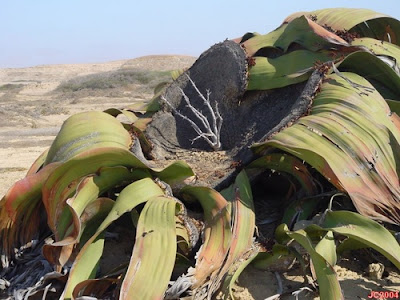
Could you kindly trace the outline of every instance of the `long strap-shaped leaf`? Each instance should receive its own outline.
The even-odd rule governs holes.
[[[391,40],[392,43],[399,45],[400,41],[400,22],[390,16],[366,9],[352,8],[330,8],[328,9],[324,9],[308,12],[301,12],[295,13],[285,19],[285,23],[291,21],[299,16],[304,15],[314,18],[319,25],[331,27],[333,30],[346,31],[359,34],[363,37],[371,37],[379,40]]]
[[[116,167],[108,167],[102,168],[96,173],[83,178],[77,187],[74,195],[66,201],[66,205],[57,223],[58,234],[60,239],[67,236],[71,237],[71,232],[76,232],[79,236],[79,231],[70,227],[75,225],[70,221],[80,218],[84,210],[90,203],[96,199],[103,193],[113,187],[117,186],[123,182],[127,183],[136,179],[142,179],[137,177],[137,175],[126,167],[118,166]]]
[[[274,50],[279,53],[279,50],[282,54],[288,52],[288,48],[295,43],[302,46],[305,49],[313,51],[318,51],[324,49],[346,47],[348,46],[347,42],[335,34],[331,32],[314,22],[308,17],[303,15],[293,19],[287,24],[283,24],[275,30],[265,35],[256,35],[243,42],[243,46],[248,56],[257,56],[257,52],[261,49]]]
[[[41,195],[41,190],[48,177],[59,165],[59,163],[52,163],[41,169],[39,172],[31,174],[18,181],[10,188],[5,196],[0,200],[0,223],[1,253],[5,255],[6,260],[12,253],[12,249],[15,245],[25,241],[30,241],[37,232],[37,227],[39,224],[40,212],[37,208],[39,207]]]
[[[205,222],[206,227],[203,236],[203,245],[197,256],[195,268],[189,271],[189,276],[195,276],[191,286],[195,291],[194,297],[205,297],[210,300],[214,294],[219,288],[225,277],[227,282],[223,289],[225,295],[229,295],[230,284],[235,277],[234,274],[239,267],[239,261],[247,259],[257,249],[253,249],[252,244],[255,227],[255,217],[251,189],[249,181],[244,170],[237,177],[234,184],[220,194],[212,189],[201,187],[186,187],[181,191],[185,194],[194,196],[201,204],[204,210]],[[226,199],[230,199],[229,203]]]
[[[300,16],[289,23],[286,28],[284,32],[277,40],[274,44],[274,46],[283,49],[285,53],[294,42],[302,46],[306,49],[313,51],[317,51],[323,49],[327,49],[335,47],[336,49],[340,46],[348,46],[347,42],[335,34],[331,32],[314,22],[309,18],[305,16]]]
[[[356,213],[348,211],[328,211],[323,222],[320,226],[312,225],[309,227],[312,229],[316,228],[318,230],[322,229],[332,231],[338,234],[347,236],[351,239],[353,239],[366,246],[374,249],[382,254],[387,258],[400,270],[400,246],[392,234],[384,227],[378,223]]]
[[[338,66],[338,68],[350,72],[356,73],[368,79],[381,94],[385,98],[400,100],[400,79],[399,75],[394,68],[374,54],[367,52],[359,51],[349,54]],[[387,56],[392,54],[387,47],[384,53]],[[400,59],[400,53],[393,56],[394,63],[396,61],[396,55]],[[393,48],[400,48],[389,43],[385,43]],[[379,51],[374,47],[370,46],[371,51]],[[369,39],[377,43],[382,44],[373,39]],[[364,42],[364,39],[360,40]],[[354,41],[355,44],[358,41]]]
[[[319,287],[319,291],[321,299],[332,300],[337,300],[344,299],[342,293],[337,276],[334,270],[332,265],[329,261],[329,258],[326,259],[324,256],[332,252],[327,246],[323,250],[327,250],[326,252],[322,252],[322,247],[320,246],[319,252],[313,245],[306,231],[302,230],[293,231],[293,232],[289,230],[286,224],[281,224],[277,229],[277,235],[281,238],[286,235],[300,244],[304,248],[305,248],[310,255],[316,275]],[[334,246],[335,245],[331,243],[330,246]]]
[[[275,58],[259,57],[254,58],[255,65],[249,69],[249,75],[248,90],[264,90],[283,87],[293,84],[306,81],[310,76],[313,70],[313,65],[316,61],[325,62],[332,60],[332,59],[328,52],[315,52],[307,50],[298,50]]]
[[[63,299],[70,299],[72,296],[72,292],[77,284],[85,280],[93,277],[93,271],[96,267],[102,254],[102,247],[98,247],[99,244],[102,244],[100,235],[112,222],[116,220],[125,213],[130,211],[138,205],[147,201],[151,198],[164,195],[164,193],[160,187],[149,178],[145,178],[128,185],[119,195],[113,207],[107,216],[100,225],[93,236],[89,238],[78,254],[72,267],[70,273],[66,286],[63,293]]]
[[[67,119],[63,124],[56,138],[50,148],[46,158],[46,164],[58,161],[65,162],[74,156],[91,149],[103,147],[115,147],[128,149],[132,141],[131,136],[117,119],[104,112],[93,111],[91,112],[85,112],[76,114]]]
[[[240,275],[235,272],[240,268],[241,262],[245,261],[245,265],[249,263],[248,258],[253,257],[257,250],[253,245],[253,237],[255,229],[255,216],[253,198],[250,183],[245,171],[241,171],[238,175],[234,183],[226,190],[221,193],[232,202],[232,239],[228,255],[224,265],[212,279],[213,283],[211,287],[210,295],[215,292],[223,280],[222,292],[227,296],[231,295],[233,300],[231,289],[234,281]]]
[[[55,268],[60,273],[62,268],[69,260],[73,259],[73,250],[84,232],[84,236],[93,235],[97,228],[92,229],[107,216],[114,204],[114,201],[108,198],[97,198],[86,206],[81,217],[80,218],[70,206],[67,207],[71,209],[72,219],[72,231],[63,239],[52,244],[44,244],[42,251],[44,256]],[[89,227],[93,227],[88,230],[84,231]]]
[[[68,161],[52,172],[43,188],[43,200],[48,216],[48,223],[51,230],[56,234],[58,240],[58,221],[65,206],[65,202],[68,197],[75,192],[77,186],[83,177],[87,175],[96,173],[102,167],[108,167],[121,166],[139,168],[148,168],[127,150],[122,148],[98,148],[86,151],[76,156]]]
[[[164,169],[149,169],[127,149],[110,147],[100,148],[89,150],[75,156],[52,172],[43,188],[43,200],[48,216],[48,224],[52,231],[56,234],[56,238],[59,239],[57,225],[58,227],[58,221],[61,216],[66,204],[66,200],[74,194],[77,186],[84,176],[97,173],[101,168],[120,166],[148,170],[156,176],[170,184],[193,175],[193,171],[186,163],[179,161],[173,163]],[[129,176],[125,179],[129,180]]]
[[[363,86],[371,86],[366,80],[352,73],[346,73],[339,76],[333,73],[322,86],[321,91],[314,100],[311,115],[301,118],[297,124],[280,132],[259,148],[271,146],[284,150],[306,161],[320,172],[338,188],[347,192],[360,213],[373,218],[394,223],[400,223],[400,200],[399,171],[398,162],[400,158],[399,148],[400,132],[392,120],[390,110],[382,97],[377,92],[363,91],[351,83],[356,83]],[[345,76],[346,80],[340,76]]]
[[[138,225],[135,244],[131,258],[129,267],[122,284],[120,295],[120,300],[126,300],[139,298],[145,300],[149,300],[162,299],[168,285],[174,265],[177,247],[176,241],[175,218],[177,202],[173,198],[163,197],[157,197],[148,201],[140,215]]]
[[[190,195],[198,200],[203,207],[204,213],[205,228],[203,232],[203,244],[197,255],[196,264],[192,274],[188,274],[194,276],[193,288],[198,288],[213,272],[221,267],[229,250],[232,237],[231,226],[231,217],[228,203],[222,195],[213,189],[205,187],[189,187],[189,186],[182,189],[182,193]]]
[[[46,159],[49,149],[46,149],[44,152],[39,155],[39,156],[33,163],[29,169],[26,175],[26,176],[34,174],[38,172],[42,167]]]

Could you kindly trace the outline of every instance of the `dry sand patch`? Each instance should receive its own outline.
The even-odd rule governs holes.
[[[162,55],[158,56],[148,56],[135,59],[123,60],[104,63],[86,64],[44,65],[27,68],[16,68],[0,69],[0,194],[3,195],[14,182],[24,176],[29,167],[40,154],[49,147],[63,122],[71,115],[82,111],[103,110],[112,107],[122,107],[151,98],[152,94],[141,86],[136,84],[137,89],[143,89],[137,93],[134,85],[130,85],[128,90],[84,90],[77,93],[63,93],[55,90],[61,83],[79,77],[123,70],[166,71],[188,67],[194,62],[195,58],[188,56],[177,56]]]

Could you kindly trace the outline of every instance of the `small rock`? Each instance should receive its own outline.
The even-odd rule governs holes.
[[[374,279],[378,279],[378,280],[382,279],[382,277],[384,270],[384,265],[381,263],[370,263],[368,267],[368,274],[370,278]]]
[[[1,278],[0,279],[0,290],[4,290],[8,288],[10,286],[10,282],[5,279]]]

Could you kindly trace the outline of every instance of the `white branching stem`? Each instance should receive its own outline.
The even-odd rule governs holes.
[[[174,113],[188,122],[189,122],[198,135],[191,141],[192,143],[197,140],[202,138],[215,150],[219,150],[221,146],[220,136],[223,119],[218,109],[218,103],[215,103],[215,108],[212,107],[210,100],[210,92],[208,89],[205,97],[199,90],[194,82],[190,77],[191,76],[186,75],[188,78],[191,84],[204,103],[211,116],[211,124],[207,117],[199,110],[194,107],[190,102],[190,100],[183,90],[179,88],[187,107],[189,108],[201,123],[205,130],[200,129],[200,127],[192,120],[180,112],[163,96],[161,98],[172,110]]]

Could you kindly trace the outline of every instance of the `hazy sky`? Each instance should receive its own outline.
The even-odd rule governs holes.
[[[42,64],[100,62],[131,58],[152,54],[183,54],[197,56],[214,44],[229,38],[235,38],[249,31],[256,31],[260,33],[266,33],[278,27],[286,16],[297,11],[307,11],[330,7],[347,7],[366,8],[388,14],[400,20],[400,0],[382,0],[378,1],[346,0],[296,0],[255,1],[249,0],[204,0],[200,1],[148,0],[27,0],[2,0],[0,8],[0,68],[33,66]]]

